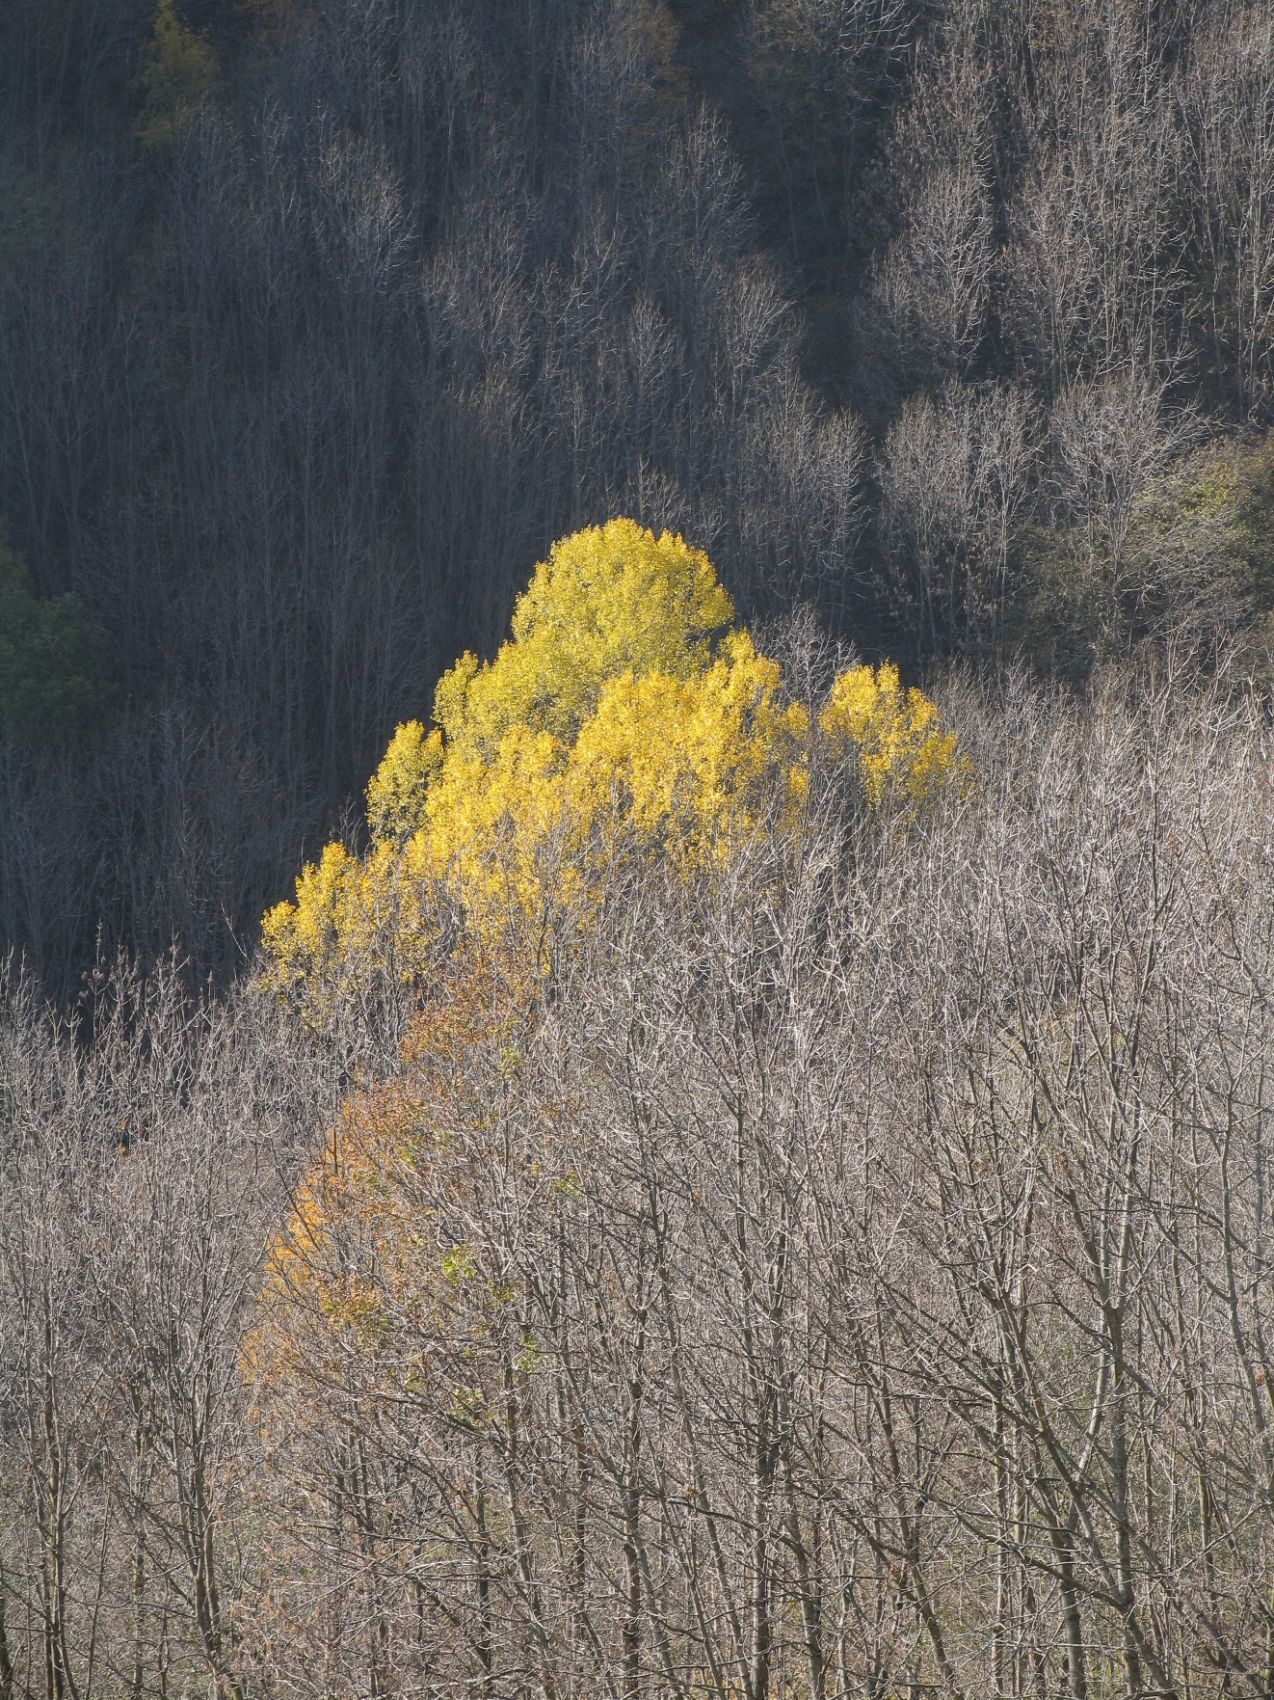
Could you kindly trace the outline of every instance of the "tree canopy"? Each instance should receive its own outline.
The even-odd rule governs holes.
[[[313,1012],[387,970],[410,982],[435,965],[447,914],[488,940],[520,927],[542,942],[585,912],[624,858],[658,855],[688,872],[720,863],[734,845],[764,831],[798,835],[814,769],[835,767],[869,806],[922,804],[959,766],[954,739],[922,692],[904,689],[892,665],[846,667],[814,710],[792,692],[779,663],[759,652],[705,554],[674,533],[653,533],[622,517],[563,538],[536,569],[513,614],[511,635],[489,663],[466,652],[438,684],[430,729],[415,719],[399,726],[366,790],[371,844],[362,856],[334,842],[297,879],[295,897],[269,910],[262,927],[272,980]]]

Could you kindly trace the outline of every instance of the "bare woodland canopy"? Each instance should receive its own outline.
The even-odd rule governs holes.
[[[0,24],[0,933],[14,953],[0,980],[0,1700],[705,1700],[1269,1700],[1274,1691],[1274,1095],[1274,681],[1274,12],[1231,0],[9,0]]]
[[[1267,1695],[1271,1679],[1269,1167],[1272,943],[1268,725],[1246,692],[1162,680],[1111,681],[1084,705],[1029,691],[947,698],[978,782],[872,810],[847,772],[826,772],[794,830],[750,834],[696,877],[633,846],[599,867],[586,929],[562,913],[550,968],[537,919],[518,903],[498,939],[456,935],[419,998],[344,999],[318,1039],[262,989],[195,1008],[172,973],[96,985],[91,1047],[12,988],[0,1037],[7,1138],[0,1236],[2,1658],[5,1695],[131,1694],[516,1696],[1063,1695]]]

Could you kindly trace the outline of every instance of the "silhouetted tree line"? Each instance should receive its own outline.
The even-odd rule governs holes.
[[[1070,677],[1185,624],[1203,645],[1234,629],[1256,636],[1274,594],[1269,542],[1274,469],[1262,442],[1274,405],[1274,21],[1266,5],[1208,0],[200,0],[9,0],[0,19],[0,514],[30,597],[55,600],[81,666],[93,632],[99,712],[16,716],[0,695],[0,930],[60,992],[100,948],[163,951],[175,937],[201,972],[231,973],[303,848],[331,834],[396,721],[421,711],[443,666],[464,646],[491,651],[527,564],[573,527],[623,511],[707,546],[746,617],[808,603],[837,635],[923,668],[955,656],[994,668],[1016,654]]]

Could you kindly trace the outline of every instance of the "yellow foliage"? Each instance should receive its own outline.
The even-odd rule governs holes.
[[[742,835],[757,831],[778,804],[779,821],[790,826],[807,787],[808,716],[801,705],[783,703],[779,665],[757,654],[747,633],[737,630],[724,639],[719,657],[695,676],[680,681],[656,669],[639,676],[627,671],[606,685],[595,712],[581,728],[573,750],[568,778],[572,815],[587,826],[615,818],[692,866],[708,861]]]
[[[492,758],[509,728],[521,724],[569,743],[595,706],[606,681],[627,670],[639,675],[654,670],[682,680],[701,670],[710,660],[712,635],[733,621],[733,606],[705,554],[666,531],[658,537],[626,518],[578,532],[555,544],[515,606],[511,635],[492,663],[481,665],[467,653],[438,685],[433,715],[451,751]]]
[[[185,121],[210,96],[217,79],[217,62],[211,46],[182,24],[175,12],[173,0],[159,0],[142,78],[144,101],[142,115],[137,128],[138,139],[146,146],[160,145],[174,138]]]
[[[856,764],[867,801],[877,807],[891,795],[918,806],[959,769],[954,736],[941,727],[933,702],[916,690],[902,690],[896,667],[852,667],[837,678],[814,727],[803,705],[786,700],[780,666],[757,652],[702,551],[619,518],[556,543],[514,609],[512,635],[489,664],[465,654],[437,686],[432,731],[413,720],[398,728],[366,792],[373,847],[361,860],[333,844],[297,880],[295,900],[270,909],[262,927],[271,980],[317,1016],[378,973],[418,984],[430,969],[442,907],[460,915],[470,936],[493,946],[521,929],[540,941],[565,917],[585,918],[603,872],[625,851],[662,855],[684,874],[714,866],[738,841],[762,832],[800,833],[815,747]]]
[[[442,764],[442,734],[437,730],[427,733],[419,721],[413,720],[399,726],[366,790],[368,823],[373,840],[401,843],[415,831],[423,818],[426,793]]]
[[[274,905],[263,917],[262,940],[269,962],[267,980],[278,991],[291,994],[313,1014],[364,992],[369,982],[369,963],[405,983],[419,983],[436,967],[440,933],[436,893],[417,839],[399,849],[391,842],[376,843],[365,858],[352,857],[340,843],[326,845],[318,864],[306,864],[296,881],[294,901]]]
[[[819,727],[834,750],[855,752],[864,789],[871,803],[878,804],[889,789],[896,789],[916,804],[931,796],[955,774],[959,766],[954,734],[941,728],[935,704],[915,687],[902,692],[897,667],[887,663],[875,670],[865,665],[843,671],[834,682],[819,719]]]

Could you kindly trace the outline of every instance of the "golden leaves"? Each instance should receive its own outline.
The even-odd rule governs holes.
[[[399,726],[366,792],[373,847],[360,859],[334,843],[298,877],[295,899],[269,910],[262,927],[271,981],[314,1016],[381,975],[417,986],[435,965],[440,913],[460,914],[467,935],[489,948],[509,949],[520,932],[534,961],[561,925],[587,923],[604,878],[626,854],[658,855],[688,878],[720,864],[740,842],[763,833],[800,834],[808,805],[811,767],[820,751],[855,766],[870,806],[896,795],[914,807],[933,795],[961,768],[953,734],[942,728],[934,704],[916,689],[902,690],[895,666],[853,667],[838,676],[816,721],[785,693],[781,667],[757,651],[705,555],[667,531],[657,537],[625,518],[565,537],[538,567],[514,611],[511,636],[489,664],[464,654],[437,686],[433,730],[414,720]]]
[[[868,800],[878,805],[891,789],[918,803],[927,799],[954,777],[959,767],[955,734],[942,729],[934,703],[915,687],[902,692],[897,667],[887,662],[877,669],[862,665],[842,672],[834,682],[817,724],[833,748],[854,755]]]

